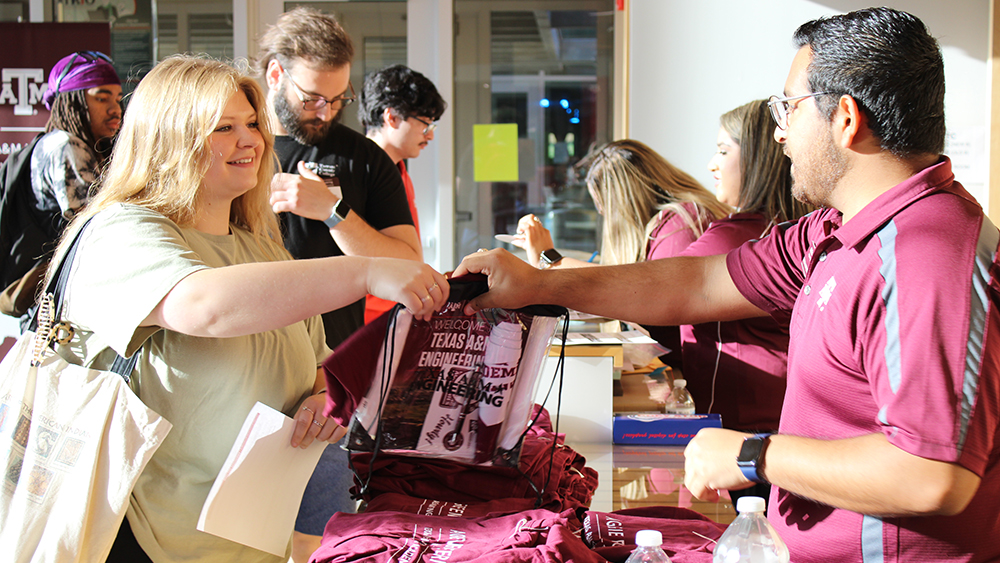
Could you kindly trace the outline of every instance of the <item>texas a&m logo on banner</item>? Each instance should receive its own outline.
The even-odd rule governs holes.
[[[42,101],[47,85],[48,74],[54,64],[63,57],[77,51],[95,50],[110,53],[110,25],[106,23],[0,23],[0,37],[4,37],[4,48],[0,50],[0,154],[0,163],[44,130],[49,114]]]

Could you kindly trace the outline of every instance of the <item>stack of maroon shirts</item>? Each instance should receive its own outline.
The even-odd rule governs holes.
[[[563,562],[598,563],[605,560],[580,539],[581,522],[573,510],[558,513],[538,508],[513,514],[474,518],[417,515],[399,512],[369,512],[358,514],[335,514],[326,526],[321,547],[312,556],[310,563],[325,563],[355,561],[430,562]]]
[[[709,563],[712,559],[712,553],[715,543],[725,530],[725,526],[716,523],[701,514],[689,509],[663,506],[626,509],[609,513],[586,511],[583,516],[583,540],[595,553],[612,562],[624,562],[636,547],[635,538],[637,532],[646,529],[659,530],[663,537],[663,548],[673,563]]]
[[[357,485],[354,491],[371,505],[384,506],[386,501],[378,499],[384,493],[394,493],[414,498],[471,504],[501,500],[519,509],[544,508],[557,511],[588,506],[598,483],[598,474],[593,468],[587,467],[585,458],[563,443],[563,435],[557,436],[546,428],[547,418],[539,421],[527,434],[522,445],[518,468],[489,465],[470,465],[443,459],[430,459],[379,453],[371,464],[371,454],[361,453],[352,456]],[[365,480],[369,483],[363,491],[358,491]]]
[[[542,509],[511,511],[512,505],[498,501],[469,505],[458,503],[414,499],[388,492],[376,500],[391,498],[411,511],[372,510],[359,514],[336,513],[326,526],[321,547],[312,555],[311,563],[327,563],[365,560],[404,562],[582,562],[624,562],[635,547],[635,535],[641,529],[656,529],[664,535],[663,549],[674,563],[709,563],[712,559],[712,546],[724,531],[723,527],[688,509],[668,507],[630,509],[608,513],[579,510],[568,510],[558,513]]]

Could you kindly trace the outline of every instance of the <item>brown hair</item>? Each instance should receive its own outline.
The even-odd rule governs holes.
[[[354,53],[352,41],[338,21],[333,16],[308,7],[299,7],[281,15],[274,25],[270,27],[260,40],[260,52],[256,60],[257,71],[262,74],[266,72],[267,66],[272,59],[276,59],[285,67],[295,64],[296,59],[300,59],[316,69],[337,69],[351,63]]]
[[[774,126],[766,100],[756,100],[723,114],[720,119],[721,126],[740,148],[740,166],[742,181],[740,188],[738,206],[741,211],[760,213],[772,224],[798,219],[813,209],[792,196],[792,180],[790,172],[790,161],[784,153],[782,147],[773,137]]]
[[[103,164],[108,155],[110,139],[99,147],[99,140],[94,137],[89,117],[89,110],[86,99],[86,90],[73,90],[66,92],[61,92],[56,95],[52,103],[51,112],[45,128],[46,134],[55,130],[62,130],[82,140],[98,157],[99,166]]]

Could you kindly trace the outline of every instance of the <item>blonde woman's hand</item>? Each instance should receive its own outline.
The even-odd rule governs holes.
[[[518,223],[517,234],[523,237],[511,243],[526,250],[528,261],[537,268],[540,264],[540,256],[543,251],[554,248],[553,240],[550,233],[542,224],[539,218],[533,214],[529,214],[522,217]]]
[[[413,316],[428,321],[434,313],[442,308],[447,300],[450,288],[446,277],[425,264],[414,261],[389,258],[372,258],[367,273],[367,283],[368,293],[404,305]]]
[[[315,440],[338,443],[348,430],[332,420],[327,418],[322,414],[327,398],[325,393],[319,393],[310,396],[303,400],[294,416],[295,424],[291,441],[292,447],[306,448]]]

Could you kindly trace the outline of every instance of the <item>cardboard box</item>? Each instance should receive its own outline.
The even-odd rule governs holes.
[[[692,415],[649,413],[632,413],[615,415],[613,423],[613,444],[648,444],[671,445],[686,445],[700,429],[708,427],[721,427],[721,418],[719,414],[696,414]]]

